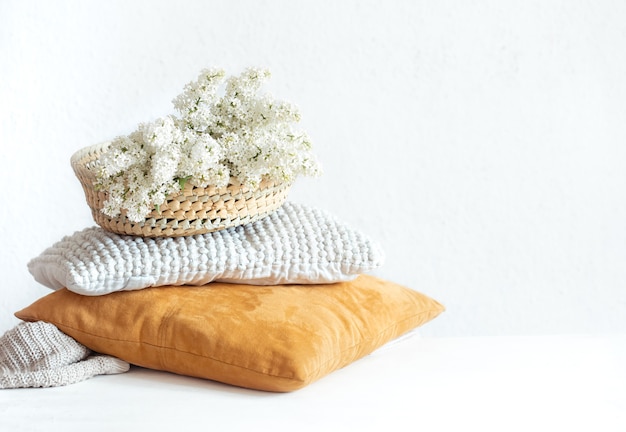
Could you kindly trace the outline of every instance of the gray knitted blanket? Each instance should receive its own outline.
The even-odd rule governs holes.
[[[110,356],[96,354],[69,336],[65,334],[52,324],[41,321],[35,322],[22,322],[4,334],[0,339],[0,389],[35,387],[52,387],[66,385],[82,381],[97,375],[122,373],[129,370],[129,364],[119,359]]]

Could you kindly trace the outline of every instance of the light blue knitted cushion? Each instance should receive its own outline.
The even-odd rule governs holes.
[[[329,283],[348,280],[382,265],[384,258],[381,248],[367,236],[339,221],[327,212],[300,204],[286,202],[280,209],[263,219],[250,224],[211,233],[186,237],[147,238],[114,234],[97,227],[91,227],[65,237],[28,263],[28,267],[35,280],[52,289],[66,288],[77,293],[87,295],[102,295],[121,290],[133,290],[162,285],[202,285],[213,281],[247,283],[257,285]]]

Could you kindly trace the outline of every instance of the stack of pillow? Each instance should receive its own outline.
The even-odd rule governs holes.
[[[41,253],[27,265],[35,280],[55,291],[15,314],[23,321],[47,321],[93,351],[113,356],[139,366],[218,381],[242,387],[279,392],[296,390],[372,352],[377,348],[433,319],[444,310],[438,302],[416,291],[369,274],[383,264],[383,254],[379,246],[368,237],[324,211],[288,201],[277,211],[253,223],[210,233],[183,237],[148,238],[115,234],[98,227],[91,227],[65,237]]]

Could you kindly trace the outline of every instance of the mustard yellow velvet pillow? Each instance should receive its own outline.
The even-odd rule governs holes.
[[[398,284],[367,275],[361,275],[353,281],[322,285],[295,285],[255,286],[240,284],[213,283],[203,286],[168,286],[113,293],[103,296],[83,296],[64,289],[51,293],[14,315],[25,321],[45,321],[55,324],[59,329],[94,351],[114,356],[139,366],[218,381],[247,388],[281,392],[296,390],[366,355],[387,342],[433,319],[443,311],[443,306],[427,296]]]

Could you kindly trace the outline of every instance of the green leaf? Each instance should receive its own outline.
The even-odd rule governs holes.
[[[190,178],[190,176],[188,176],[186,177],[178,178],[178,182],[180,187],[180,190],[183,190],[187,182]]]

